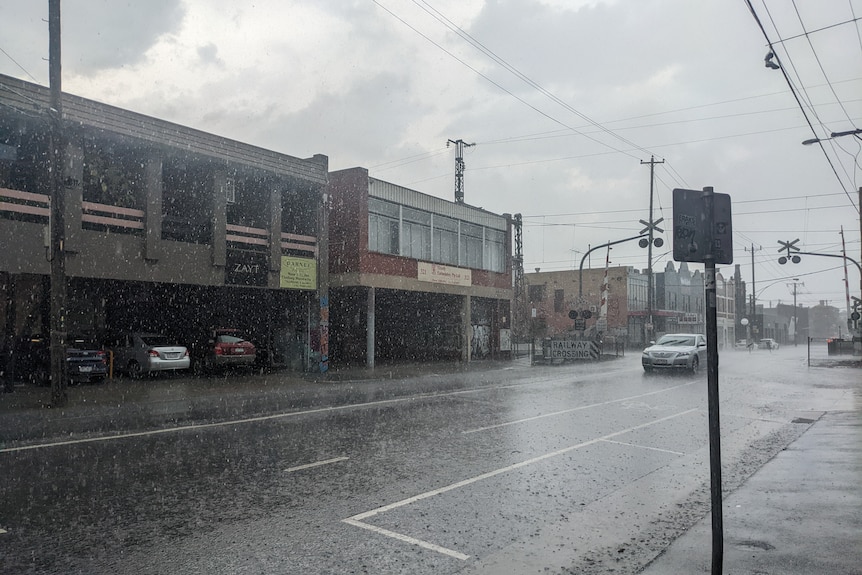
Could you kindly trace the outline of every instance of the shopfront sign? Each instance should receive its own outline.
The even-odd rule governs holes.
[[[441,284],[468,287],[472,285],[471,269],[467,269],[444,265],[425,262],[418,262],[418,280]]]
[[[247,286],[266,286],[268,282],[268,276],[269,270],[267,253],[229,249],[226,254],[225,275],[225,284]]]
[[[317,261],[312,258],[304,258],[289,256],[282,256],[279,287],[287,289],[313,290],[317,289]]]

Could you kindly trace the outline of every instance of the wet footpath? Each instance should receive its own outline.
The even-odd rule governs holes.
[[[723,569],[719,572],[729,575],[862,575],[862,413],[857,412],[828,412],[816,421],[806,433],[778,454],[723,501]],[[709,550],[713,549],[711,516],[707,515],[674,542],[642,572],[649,575],[685,574],[689,575],[714,573]]]

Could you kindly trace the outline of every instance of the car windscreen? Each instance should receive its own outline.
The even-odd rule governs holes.
[[[694,338],[690,337],[666,336],[660,338],[656,345],[673,346],[694,346]]]
[[[162,347],[174,345],[167,337],[159,335],[150,335],[141,337],[142,341],[147,345],[151,347]]]
[[[237,344],[246,341],[244,338],[232,335],[222,334],[217,336],[216,342],[218,343]]]

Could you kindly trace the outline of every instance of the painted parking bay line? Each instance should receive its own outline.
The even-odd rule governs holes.
[[[330,464],[348,460],[349,458],[345,456],[330,459],[297,466],[288,468],[284,471],[289,473],[292,472],[308,469]]]
[[[365,520],[388,511],[395,509],[457,489],[518,469],[532,465],[568,453],[572,451],[608,440],[630,432],[699,411],[697,407],[657,419],[649,422],[634,426],[548,453],[514,464],[484,473],[440,488],[426,492],[368,511],[343,519],[342,522],[365,529],[464,561],[469,560],[469,555],[409,536],[380,528],[365,522]]]

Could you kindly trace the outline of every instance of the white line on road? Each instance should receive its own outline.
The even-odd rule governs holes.
[[[694,408],[674,414],[642,424],[624,429],[607,435],[564,448],[470,478],[430,491],[365,512],[350,517],[341,521],[349,524],[367,529],[430,549],[435,548],[434,550],[444,549],[446,554],[454,557],[457,552],[429,543],[403,535],[376,528],[363,522],[364,520],[382,513],[398,508],[490,478],[549,459],[568,453],[574,450],[598,443],[636,430],[698,411]],[[463,555],[461,560],[466,560],[469,556]]]
[[[339,457],[307,464],[297,466],[286,469],[285,472],[293,472],[312,468],[329,464],[348,460],[349,458],[345,456]]]
[[[267,421],[320,413],[342,411],[357,408],[362,408],[414,401],[418,400],[487,392],[530,385],[534,385],[537,381],[533,380],[520,384],[512,384],[500,386],[488,386],[456,391],[421,394],[391,399],[328,407],[292,412],[209,423],[180,426],[139,432],[121,433],[71,440],[35,444],[17,447],[0,448],[0,453],[16,452],[71,445],[109,441],[212,428]],[[546,381],[555,381],[550,379]]]
[[[604,442],[612,443],[620,445],[642,449],[657,451],[677,455],[685,455],[685,453],[676,451],[653,447],[635,444],[627,442],[623,442],[605,439]]]
[[[346,523],[358,527],[372,531],[385,536],[399,540],[464,561],[468,560],[470,555],[466,555],[457,551],[440,546],[428,542],[375,526],[348,518],[342,521]]]
[[[597,403],[580,406],[573,408],[549,413],[489,426],[462,431],[462,434],[470,434],[522,423],[536,420],[544,418],[567,414],[578,411],[617,403],[624,402],[665,392],[691,385],[697,382],[691,382],[646,393]]]

